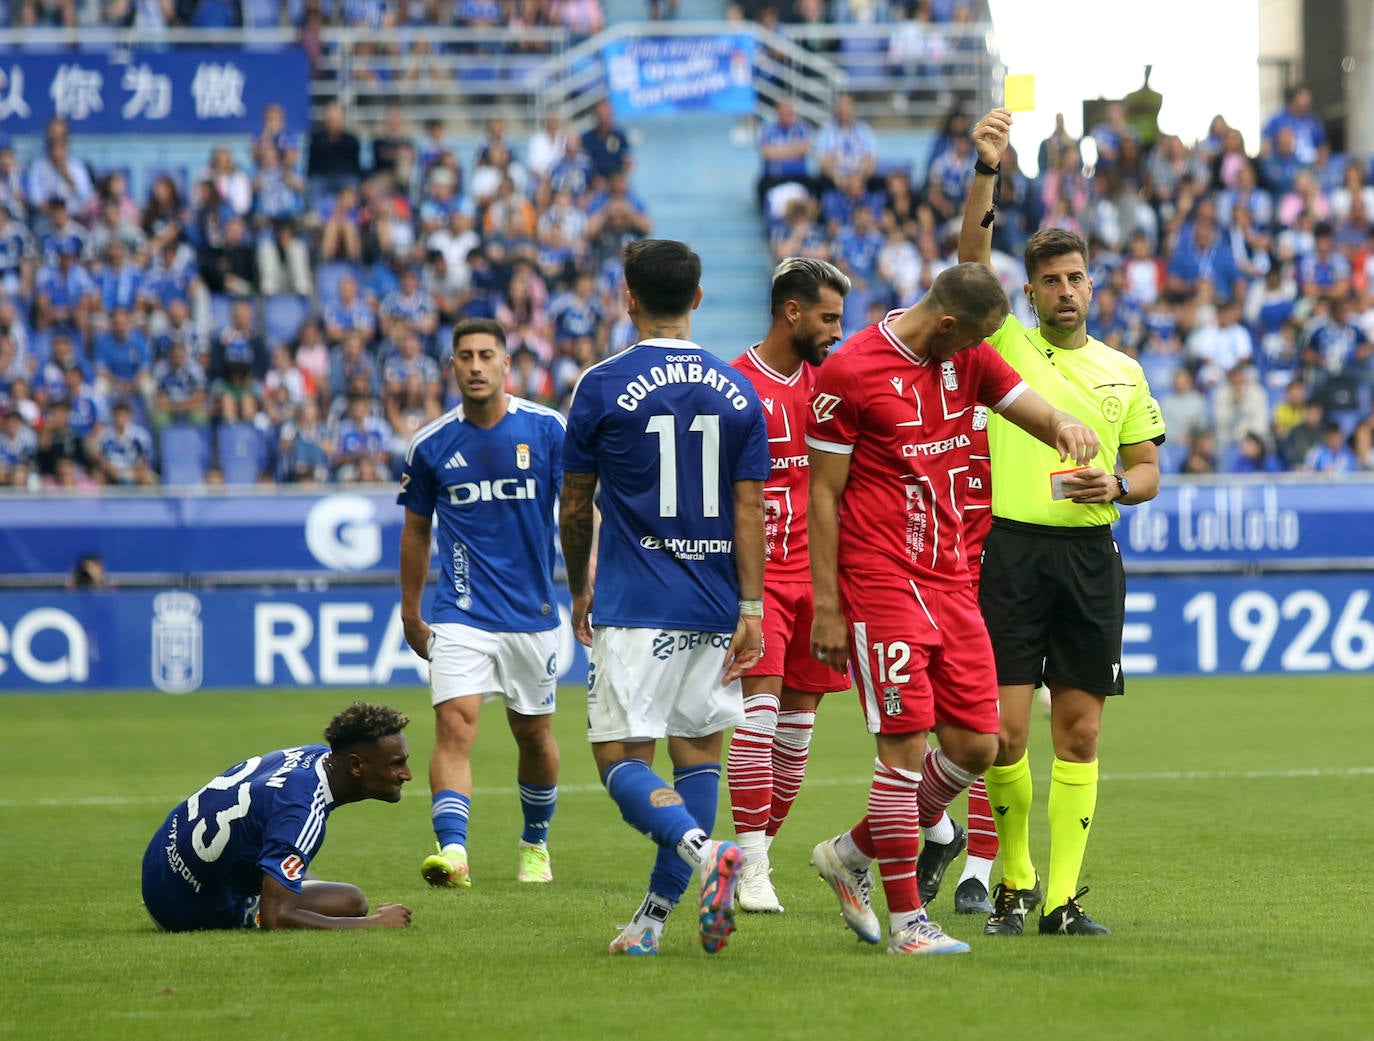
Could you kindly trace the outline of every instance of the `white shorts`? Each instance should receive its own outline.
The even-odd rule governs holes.
[[[732,634],[602,626],[594,628],[588,679],[588,735],[591,742],[651,740],[672,736],[696,738],[718,733],[743,722],[743,702],[740,681],[722,686],[721,679]]]
[[[431,703],[435,705],[458,697],[483,695],[487,701],[501,697],[509,710],[523,716],[536,716],[554,713],[556,704],[558,629],[528,633],[495,633],[456,623],[439,623],[431,626],[434,635],[430,652]]]

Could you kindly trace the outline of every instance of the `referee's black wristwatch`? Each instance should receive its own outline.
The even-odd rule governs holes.
[[[1126,478],[1119,474],[1113,474],[1118,485],[1118,494],[1114,497],[1113,502],[1118,502],[1130,493],[1130,485]]]

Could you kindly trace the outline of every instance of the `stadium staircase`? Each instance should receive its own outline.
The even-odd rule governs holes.
[[[686,241],[703,258],[703,305],[693,316],[694,339],[723,358],[733,358],[766,332],[770,266],[763,224],[753,205],[753,187],[760,168],[753,132],[736,115],[703,113],[625,121],[635,147],[635,166],[630,187],[648,207],[656,236]],[[605,0],[607,25],[646,19],[647,0]],[[678,21],[723,19],[722,0],[679,0]]]

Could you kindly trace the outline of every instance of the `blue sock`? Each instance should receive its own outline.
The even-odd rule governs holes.
[[[557,785],[543,786],[519,781],[518,786],[524,821],[524,825],[521,835],[521,841],[530,844],[542,844],[547,842],[548,829],[556,808],[558,790]]]
[[[431,812],[435,834],[441,847],[456,844],[466,846],[470,803],[469,797],[453,790],[446,789],[433,794]]]
[[[655,774],[647,764],[638,759],[628,758],[613,764],[602,774],[603,784],[619,808],[625,821],[671,852],[688,832],[697,827],[697,823],[679,795]]]
[[[686,808],[701,829],[709,836],[713,829],[717,813],[721,765],[714,763],[674,769],[674,787],[682,798]],[[674,848],[660,847],[650,879],[649,889],[653,893],[677,902],[686,891],[691,881],[693,870]]]

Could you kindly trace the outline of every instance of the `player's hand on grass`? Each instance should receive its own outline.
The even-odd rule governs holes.
[[[843,616],[837,607],[824,607],[817,605],[814,612],[811,636],[811,648],[813,657],[839,671],[845,668],[849,652],[849,631]]]
[[[1119,486],[1113,474],[1096,467],[1089,467],[1065,476],[1063,480],[1064,487],[1073,502],[1081,504],[1092,504],[1105,503],[1114,501],[1119,491]]]
[[[741,616],[727,652],[722,683],[729,684],[745,675],[758,663],[762,653],[762,619],[757,616]]]
[[[412,912],[410,908],[398,903],[383,903],[377,905],[371,916],[376,926],[392,928],[407,928],[411,923]]]
[[[1078,466],[1085,466],[1096,457],[1100,449],[1100,441],[1096,432],[1090,427],[1075,419],[1069,419],[1060,423],[1056,430],[1056,448],[1059,452],[1061,461],[1072,459]]]
[[[992,110],[976,124],[971,134],[972,139],[978,158],[987,165],[994,167],[999,165],[1008,146],[1012,119],[1011,111],[1002,107]]]
[[[593,595],[590,591],[582,594],[574,594],[571,599],[572,613],[571,622],[574,634],[577,640],[585,646],[590,647],[592,643],[591,609],[593,600]]]
[[[416,654],[427,661],[430,660],[431,647],[430,642],[433,632],[430,626],[421,618],[403,619],[403,628],[407,643]]]

